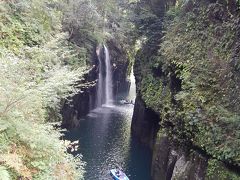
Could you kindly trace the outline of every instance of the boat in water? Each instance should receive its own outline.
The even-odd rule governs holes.
[[[118,169],[112,169],[111,171],[110,169],[110,174],[113,178],[115,180],[129,180],[129,179],[124,172]]]
[[[134,103],[131,99],[131,101],[129,100],[120,100],[120,102],[119,100],[120,104],[130,104],[134,105]]]

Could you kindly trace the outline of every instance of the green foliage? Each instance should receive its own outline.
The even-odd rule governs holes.
[[[74,158],[70,155],[66,153],[66,148],[63,142],[59,140],[62,135],[50,122],[58,121],[60,117],[59,110],[61,107],[61,100],[73,95],[80,91],[77,84],[81,80],[84,73],[86,59],[85,54],[82,49],[75,46],[67,41],[68,37],[61,29],[61,16],[62,12],[56,8],[57,4],[53,1],[44,1],[27,0],[23,1],[5,1],[0,4],[1,13],[0,34],[1,38],[0,43],[1,48],[0,53],[0,124],[0,160],[1,164],[0,169],[1,178],[10,179],[16,179],[20,178],[31,179],[83,179],[83,168],[84,164],[79,157]]]
[[[224,164],[216,160],[209,160],[208,162],[208,166],[206,179],[209,180],[213,180],[217,179],[222,180],[238,180],[239,178],[239,176],[232,172],[227,169],[224,165]]]
[[[10,180],[10,176],[7,170],[4,166],[0,166],[0,170],[1,178],[3,180]]]
[[[51,35],[50,33],[52,29],[60,30],[60,18],[59,20],[60,14],[58,10],[52,9],[50,12],[45,1],[39,1],[23,0],[25,1],[7,2],[1,2],[1,12],[0,16],[1,22],[0,26],[1,32],[1,36],[0,45],[12,50],[14,53],[19,53],[18,49],[26,45],[31,46],[38,45],[42,42],[46,42]]]
[[[217,3],[208,3],[201,1],[195,1],[191,4],[192,0],[185,4],[170,8],[165,18],[165,34],[163,38],[161,33],[156,33],[156,29],[150,28],[147,34],[147,40],[138,53],[135,64],[135,72],[138,82],[137,87],[140,94],[148,107],[153,109],[159,113],[161,120],[160,124],[168,134],[168,136],[178,140],[178,142],[198,146],[213,157],[221,161],[240,166],[240,133],[239,135],[240,111],[240,93],[238,84],[240,83],[239,62],[240,53],[238,45],[239,43],[239,15],[229,14],[228,7],[223,4]],[[149,21],[145,18],[146,21],[141,21],[143,27],[152,27],[148,24],[156,25],[156,20]],[[158,54],[155,52],[159,49]]]
[[[126,51],[131,51],[132,47],[130,44],[131,38],[127,37],[130,33],[133,28],[132,24],[128,18],[128,16],[131,10],[128,6],[129,4],[128,0],[120,2],[116,0],[107,0],[102,1],[96,0],[79,0],[75,1],[71,0],[69,1],[64,1],[60,3],[60,6],[63,11],[63,29],[69,33],[69,41],[75,44],[81,48],[77,49],[80,51],[82,56],[77,58],[86,58],[90,60],[95,52],[95,47],[100,44],[112,44],[108,42],[116,41],[121,50]],[[87,61],[87,64],[92,64],[92,62]],[[74,64],[76,63],[74,60],[70,62]],[[126,53],[130,57],[130,53]]]
[[[163,85],[162,81],[153,77],[152,75],[147,75],[143,80],[141,86],[141,91],[143,95],[142,97],[143,97],[148,107],[153,107],[154,110],[158,112],[161,112],[162,116],[164,113],[164,107],[166,108],[168,107],[162,105],[165,104],[165,105],[170,104],[171,98],[171,94],[169,89],[167,88],[169,87],[164,88]],[[157,99],[158,101],[155,100]]]
[[[237,31],[236,19],[228,17],[224,14],[224,7],[218,4],[206,6],[196,9],[194,13],[190,12],[180,19],[176,18],[170,26],[162,44],[161,54],[165,56],[166,64],[177,67],[176,73],[178,73],[182,83],[182,91],[175,96],[176,101],[181,102],[182,109],[180,118],[184,120],[185,128],[192,132],[192,139],[193,143],[204,148],[208,152],[220,160],[226,160],[233,163],[239,164],[239,148],[240,142],[238,133],[234,133],[231,129],[239,130],[240,117],[239,112],[240,105],[238,100],[240,96],[238,87],[235,85],[239,83],[239,72],[235,70],[236,66],[231,66],[232,56],[239,56],[238,52],[234,52],[234,44],[237,35]],[[215,14],[221,14],[221,20],[215,18]]]

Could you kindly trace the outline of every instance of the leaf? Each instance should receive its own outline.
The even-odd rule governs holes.
[[[7,170],[7,168],[3,166],[0,166],[0,180],[11,180],[9,173]]]
[[[0,124],[0,132],[5,131],[8,127],[8,125],[4,124]]]

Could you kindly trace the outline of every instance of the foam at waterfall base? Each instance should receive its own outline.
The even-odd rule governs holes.
[[[113,104],[103,104],[102,107],[109,108],[114,108],[116,106]]]
[[[126,109],[131,109],[133,106],[130,104],[125,104],[117,103],[115,104],[104,104],[100,107],[98,107],[90,111],[87,115],[89,117],[95,117],[100,113],[108,113],[112,111],[126,111]]]

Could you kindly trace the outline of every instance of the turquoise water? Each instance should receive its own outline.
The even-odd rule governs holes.
[[[115,167],[117,165],[121,166],[124,171],[131,180],[150,180],[151,151],[131,136],[130,129],[131,121],[133,110],[133,105],[116,105],[118,106],[105,107],[99,108],[93,111],[87,116],[80,120],[80,124],[79,128],[74,129],[66,133],[66,137],[65,138],[73,141],[78,140],[80,141],[80,146],[78,151],[73,154],[83,154],[83,161],[87,162],[85,169],[86,169],[85,180],[109,180],[112,178],[109,174],[110,169]]]

